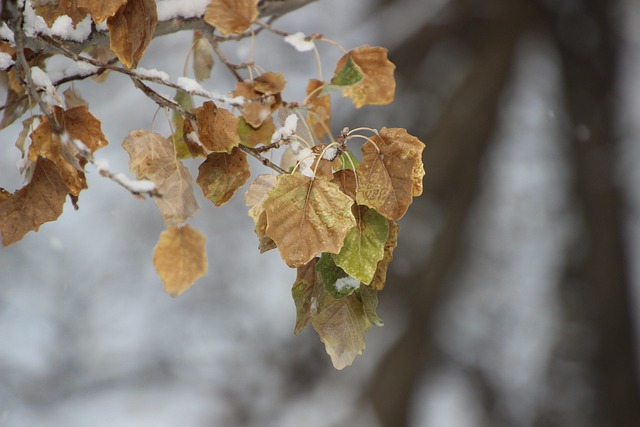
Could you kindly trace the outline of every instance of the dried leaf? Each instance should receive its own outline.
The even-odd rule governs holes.
[[[317,313],[311,315],[310,322],[318,334],[332,360],[334,367],[339,370],[351,365],[356,357],[361,354],[366,347],[364,337],[365,332],[372,326],[364,309],[363,304],[356,293],[339,299],[335,299],[325,291],[324,298],[317,298],[321,301]]]
[[[191,149],[185,140],[184,129],[185,129],[184,122],[184,117],[177,111],[173,109],[172,118],[174,132],[170,139],[171,139],[179,159],[195,157]],[[187,111],[193,108],[192,94],[181,89],[177,89],[174,99],[177,103]],[[202,155],[206,158],[206,153]]]
[[[377,292],[367,285],[361,284],[359,290],[363,306],[363,308],[368,319],[372,324],[379,327],[383,327],[383,322],[378,316],[376,312],[378,304]]]
[[[387,49],[365,45],[351,50],[338,61],[332,84],[342,83],[344,95],[352,98],[354,105],[359,108],[365,105],[374,104],[378,105],[391,103],[394,98],[396,85],[394,75],[395,65],[387,59]],[[364,77],[360,82],[354,84],[352,74],[357,76],[357,70],[349,63],[351,59],[359,68]],[[343,79],[343,74],[347,75]]]
[[[194,124],[190,119],[183,119],[183,131],[182,129],[183,140],[189,152],[192,157],[202,157],[206,158],[210,151],[206,149],[200,140],[197,130],[193,127],[196,126],[197,128],[197,123]]]
[[[107,19],[107,25],[109,29],[110,37],[110,48],[118,57],[121,63],[128,68],[135,68],[142,57],[153,36],[158,19],[155,0],[128,0],[125,5],[117,10],[116,14]]]
[[[66,109],[69,109],[80,106],[84,106],[88,108],[88,104],[74,88],[70,87],[63,92],[64,97]]]
[[[267,215],[267,235],[274,240],[284,261],[291,267],[298,267],[307,263],[317,254],[323,252],[338,253],[342,247],[345,236],[348,230],[356,224],[351,209],[353,200],[340,191],[337,185],[322,179],[311,179],[298,173],[280,175],[276,186],[268,195],[263,205]]]
[[[254,219],[256,223],[260,215],[264,211],[262,204],[266,198],[268,193],[274,188],[277,182],[277,175],[261,174],[256,177],[250,184],[248,189],[244,196],[246,205],[250,207],[248,214]]]
[[[387,219],[373,210],[365,207],[358,207],[356,217],[357,225],[348,232],[344,241],[344,245],[339,253],[333,256],[336,265],[340,267],[350,276],[365,284],[369,284],[372,280],[377,269],[377,265],[384,255],[384,247],[389,235],[389,227]]]
[[[256,222],[255,228],[255,232],[259,240],[259,245],[258,247],[261,254],[272,249],[276,249],[276,244],[271,238],[266,235],[267,221],[266,213],[263,209]]]
[[[11,124],[17,119],[23,115],[28,106],[28,100],[26,96],[23,100],[18,100],[25,94],[24,90],[16,76],[15,69],[11,69],[8,73],[0,73],[0,76],[5,75],[7,76],[7,96],[4,104],[8,107],[4,110],[2,118],[0,122],[0,130],[3,129]]]
[[[245,154],[236,147],[231,154],[221,153],[211,153],[203,163],[198,168],[199,172],[197,182],[203,192],[205,197],[213,202],[216,206],[220,206],[226,203],[233,195],[247,180],[251,174]]]
[[[98,25],[108,18],[114,16],[119,9],[127,3],[127,0],[77,0],[77,6],[87,9],[91,13],[93,21]]]
[[[193,229],[188,224],[183,226],[171,227],[161,233],[159,240],[154,250],[153,263],[156,270],[164,285],[165,291],[174,297],[179,296],[193,285],[196,280],[207,274],[207,260],[205,248],[205,238],[197,229]]]
[[[332,181],[338,185],[341,191],[350,197],[354,200],[356,199],[356,190],[357,186],[356,181],[356,176],[354,170],[341,170],[334,173],[334,177]]]
[[[258,15],[257,0],[211,0],[206,9],[204,17],[205,22],[215,27],[222,33],[226,35],[233,34],[240,34],[247,30],[256,19]]]
[[[283,74],[279,73],[267,72],[257,76],[254,80],[254,85],[253,89],[257,92],[269,95],[273,95],[281,93],[284,89],[286,85],[286,81]]]
[[[272,136],[276,129],[272,118],[269,116],[259,127],[255,128],[248,123],[242,116],[240,119],[238,125],[238,134],[242,145],[253,148],[260,144],[269,144]]]
[[[81,6],[82,0],[60,0],[38,5],[34,8],[37,15],[43,18],[48,26],[51,27],[58,17],[66,15],[70,17],[74,26],[85,18],[89,11]]]
[[[385,286],[388,267],[393,259],[393,249],[397,246],[397,242],[399,227],[394,221],[389,220],[389,235],[384,247],[384,256],[378,263],[373,279],[369,285],[374,291],[381,291]]]
[[[238,82],[232,96],[241,96],[245,99],[242,108],[242,116],[252,127],[257,128],[261,126],[263,122],[267,120],[282,104],[281,94],[264,94],[255,90],[254,89],[255,82],[246,81],[242,82]]]
[[[413,199],[413,195],[421,188],[421,182],[424,171],[422,166],[421,153],[425,145],[416,138],[410,135],[403,129],[391,129],[383,128],[380,133],[372,138],[375,145],[370,141],[362,145],[363,159],[356,169],[359,183],[356,200],[358,204],[365,205],[373,208],[379,213],[389,219],[396,220],[401,218],[406,212]]]
[[[96,60],[106,64],[111,62],[117,58],[117,56],[108,46],[100,45],[93,45],[88,47],[85,51],[89,56]],[[92,75],[90,78],[98,83],[104,82],[109,75],[110,70],[104,70],[98,74]]]
[[[297,268],[297,276],[292,288],[292,294],[296,307],[296,321],[293,334],[298,335],[304,329],[311,319],[311,315],[317,311],[318,303],[318,297],[323,291],[323,285],[316,271],[316,264],[319,258],[314,258],[308,263]]]
[[[212,69],[214,65],[214,50],[210,43],[203,35],[201,31],[194,31],[193,54],[193,68],[195,77],[198,82],[200,82],[210,77]]]
[[[60,174],[58,167],[51,161],[44,158],[37,158],[32,178],[28,184],[9,197],[3,196],[4,200],[0,204],[0,231],[2,232],[3,246],[8,246],[22,239],[28,231],[37,231],[43,223],[56,220],[62,212],[68,189]]]
[[[222,152],[231,153],[234,147],[238,146],[239,141],[238,130],[238,118],[227,110],[216,106],[212,101],[207,101],[195,111],[198,128],[198,135],[201,142],[206,148],[212,152]]]
[[[133,130],[125,139],[122,145],[130,157],[129,165],[131,171],[135,173],[137,179],[147,179],[155,183],[161,197],[154,198],[157,205],[163,217],[165,225],[172,226],[181,224],[195,213],[198,208],[193,192],[193,179],[189,171],[176,157],[175,151],[172,143],[161,135],[143,130]]]
[[[305,104],[308,108],[307,113],[307,120],[316,138],[320,141],[326,134],[330,132],[331,126],[331,104],[330,95],[326,94],[322,94],[322,89],[326,84],[320,80],[312,79],[308,83],[306,91],[307,95]]]

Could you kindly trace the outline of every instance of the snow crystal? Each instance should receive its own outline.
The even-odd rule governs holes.
[[[324,152],[322,158],[326,160],[333,161],[337,155],[337,148],[333,146],[329,146]]]
[[[0,69],[2,70],[6,70],[14,64],[15,62],[9,54],[4,52],[0,52]]]
[[[284,140],[287,140],[291,138],[295,132],[297,127],[298,117],[296,114],[290,114],[285,120],[284,126],[280,128],[273,134],[271,139],[271,143],[273,143]]]
[[[169,82],[169,75],[165,72],[155,69],[147,69],[140,67],[133,70],[138,76],[145,78],[153,79],[157,79],[162,81],[166,83]]]
[[[360,283],[359,280],[349,276],[341,278],[336,280],[335,285],[336,290],[341,294],[347,292],[354,290],[359,287]]]
[[[315,46],[314,42],[306,39],[305,33],[298,32],[285,37],[284,41],[291,45],[297,50],[301,52],[313,50]]]
[[[0,24],[0,39],[2,39],[8,41],[12,44],[16,43],[15,42],[14,38],[14,34],[11,29],[9,29],[5,21]]]
[[[201,17],[205,12],[206,7],[211,0],[166,0],[157,2],[157,12],[159,21],[166,21],[177,17],[188,18]]]

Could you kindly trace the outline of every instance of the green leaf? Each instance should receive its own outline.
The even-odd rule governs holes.
[[[342,165],[338,170],[354,170],[358,166],[360,162],[350,150],[346,150],[341,153],[340,158]]]
[[[330,83],[335,86],[352,86],[362,81],[365,76],[360,67],[355,63],[349,54],[343,67],[336,71]]]
[[[184,118],[180,113],[173,109],[172,118],[174,126],[174,132],[171,138],[171,140],[175,148],[177,157],[180,159],[191,158],[193,157],[187,145],[184,140],[183,129]],[[173,101],[175,101],[186,110],[193,108],[193,102],[191,94],[181,89],[178,89]]]
[[[359,291],[365,313],[369,321],[374,325],[381,327],[383,326],[383,322],[381,320],[377,315],[376,311],[378,304],[377,292],[369,286],[362,284],[360,287]]]
[[[246,159],[246,155],[235,146],[230,154],[224,153],[210,153],[205,161],[198,168],[199,173],[197,179],[197,183],[201,188],[205,197],[217,206],[221,206],[230,200],[233,195],[247,180],[250,176],[250,172],[249,165]]]
[[[332,254],[324,253],[321,256],[320,260],[316,265],[316,271],[319,273],[325,288],[335,299],[342,298],[351,294],[360,287],[360,282],[356,279],[352,278],[333,262]]]
[[[345,238],[343,247],[339,253],[333,256],[335,263],[340,267],[350,276],[366,284],[371,283],[377,268],[378,262],[383,259],[385,244],[389,235],[389,225],[387,219],[373,210],[359,205],[358,209],[357,224],[347,234]]]

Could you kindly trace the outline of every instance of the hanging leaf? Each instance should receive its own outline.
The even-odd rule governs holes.
[[[337,185],[322,179],[312,179],[298,173],[280,175],[276,186],[268,195],[263,205],[267,215],[267,235],[274,240],[284,261],[291,267],[298,267],[307,263],[317,254],[323,252],[336,253],[340,251],[347,231],[356,224],[351,209],[353,200],[340,191]]]
[[[256,222],[264,210],[262,205],[268,194],[275,186],[277,182],[277,176],[269,174],[260,174],[250,184],[248,189],[244,196],[246,205],[250,207],[248,214]]]
[[[306,93],[307,95],[305,104],[308,108],[307,113],[307,120],[316,138],[320,141],[331,129],[331,104],[330,95],[326,94],[322,94],[322,89],[326,84],[319,80],[311,79],[307,86]]]
[[[254,230],[259,240],[259,246],[258,246],[260,253],[263,253],[276,248],[276,244],[271,238],[266,235],[267,221],[266,212],[262,211],[257,220]]]
[[[210,151],[202,144],[198,135],[197,126],[197,121],[195,124],[189,119],[183,118],[183,127],[182,132],[184,144],[185,144],[191,156],[195,158],[200,157],[206,158]]]
[[[311,316],[317,312],[318,304],[318,297],[324,293],[324,287],[316,271],[316,265],[319,258],[313,258],[310,262],[297,268],[297,276],[292,288],[292,294],[296,307],[296,321],[293,334],[297,335],[305,328],[311,319]]]
[[[41,157],[36,160],[35,168],[30,182],[14,194],[8,196],[4,191],[0,205],[0,230],[2,234],[3,246],[8,246],[21,240],[28,231],[37,231],[43,223],[55,220],[61,215],[68,189],[60,174],[58,167],[50,160]]]
[[[172,120],[174,127],[174,132],[170,139],[172,142],[176,151],[177,157],[180,159],[195,157],[192,153],[185,139],[184,130],[184,117],[178,111],[174,110],[172,112]],[[182,107],[189,112],[193,107],[193,102],[192,95],[188,92],[178,88],[174,100]],[[207,157],[205,153],[203,157]]]
[[[356,181],[356,176],[354,170],[341,170],[334,173],[334,177],[332,181],[338,185],[341,191],[350,197],[354,200],[356,199],[356,190],[357,186]]]
[[[343,269],[336,265],[331,254],[323,253],[316,265],[316,271],[319,273],[325,288],[332,296],[332,297],[337,299],[347,296],[351,294],[360,287],[360,281],[349,276]]]
[[[373,143],[369,141],[362,145],[363,154],[362,161],[356,169],[358,184],[356,203],[374,208],[377,212],[389,219],[398,220],[405,214],[415,195],[422,187],[421,181],[424,174],[421,157],[424,144],[416,138],[410,135],[403,129],[391,129],[383,128],[380,133],[372,138]]]
[[[19,101],[25,93],[20,81],[16,76],[15,69],[12,69],[5,73],[0,73],[0,78],[6,78],[7,90],[7,96],[4,104],[8,107],[4,110],[2,118],[0,122],[0,130],[8,126],[21,116],[26,110],[28,106],[28,98],[26,97]],[[14,53],[13,49],[6,48],[2,50],[13,55]]]
[[[236,88],[233,92],[233,96],[241,96],[245,99],[242,108],[242,116],[251,127],[258,128],[282,105],[282,101],[280,93],[271,94],[267,94],[255,90],[256,83],[251,81],[237,82]]]
[[[154,250],[153,263],[158,274],[164,285],[165,291],[174,297],[179,296],[193,285],[197,279],[207,274],[207,260],[205,246],[205,237],[197,230],[187,225],[182,226],[172,227],[162,232]]]
[[[231,153],[234,147],[238,146],[239,141],[238,132],[238,118],[226,109],[217,107],[212,101],[207,101],[195,111],[198,127],[198,135],[202,145],[212,152],[222,152]]]
[[[153,36],[158,19],[155,0],[128,0],[124,6],[120,7],[115,14],[107,19],[107,25],[109,29],[110,41],[110,48],[115,53],[122,64],[128,68],[135,68],[142,57]]]
[[[206,9],[204,17],[205,22],[215,27],[224,35],[235,34],[240,34],[248,29],[258,16],[257,0],[211,0]]]
[[[272,117],[270,115],[259,127],[255,128],[248,123],[242,116],[240,119],[238,125],[238,134],[242,145],[253,148],[260,144],[270,144],[271,137],[276,130]]]
[[[189,171],[176,157],[175,151],[172,143],[161,135],[140,129],[132,131],[125,139],[122,145],[130,156],[129,165],[131,171],[136,174],[136,179],[147,179],[155,183],[161,196],[154,199],[163,217],[165,225],[170,226],[181,224],[195,213],[198,208],[193,192],[193,179]]]
[[[254,78],[253,83],[254,83],[253,90],[259,93],[269,95],[273,95],[281,93],[284,89],[286,85],[286,81],[283,74],[280,73],[266,72]]]
[[[391,103],[394,98],[396,85],[394,75],[395,65],[387,59],[387,49],[365,45],[351,50],[338,61],[332,84],[342,86],[344,95],[352,98],[354,105],[359,108],[365,105],[373,104],[382,105]],[[355,79],[360,75],[364,77],[360,80]]]
[[[77,5],[82,8],[89,10],[95,23],[99,24],[108,18],[114,16],[119,9],[127,3],[127,0],[78,0]],[[61,0],[63,3],[65,0]]]
[[[196,81],[200,82],[210,77],[212,69],[214,65],[214,51],[209,41],[203,35],[202,31],[194,31],[193,54],[193,68]]]
[[[368,319],[372,324],[379,327],[383,327],[383,322],[378,316],[376,312],[378,304],[377,292],[373,290],[370,286],[367,286],[361,283],[359,291],[361,297],[363,308]]]
[[[388,267],[393,259],[393,249],[397,246],[397,242],[399,227],[394,221],[389,220],[389,235],[384,247],[384,256],[378,263],[373,279],[369,286],[376,291],[381,291],[385,286]]]
[[[203,192],[205,197],[213,202],[216,206],[220,206],[226,203],[233,195],[247,180],[251,174],[248,163],[246,159],[246,154],[242,152],[236,146],[230,154],[222,153],[211,153],[203,163],[198,168],[199,172],[197,182]]]
[[[341,251],[333,256],[336,265],[340,267],[350,276],[365,284],[369,284],[372,280],[376,271],[379,261],[383,259],[384,253],[384,247],[389,235],[389,227],[387,219],[373,210],[359,205],[356,216],[357,224],[347,234]]]
[[[85,18],[88,13],[88,10],[80,6],[83,0],[58,0],[60,1],[40,4],[36,5],[34,9],[37,15],[43,18],[49,28],[51,27],[60,16],[69,16],[74,26]]]

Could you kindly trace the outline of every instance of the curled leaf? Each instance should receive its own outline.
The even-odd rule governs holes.
[[[246,154],[241,151],[236,147],[230,154],[222,153],[213,153],[209,154],[206,160],[198,168],[199,172],[197,182],[203,192],[205,197],[213,202],[216,206],[220,206],[226,203],[241,186],[246,182],[250,175],[249,165],[246,159]]]
[[[158,19],[155,0],[128,0],[123,6],[119,8],[115,14],[107,19],[107,25],[109,29],[110,41],[110,48],[117,55],[120,62],[128,68],[135,68],[142,57],[153,36]]]
[[[171,227],[161,233],[159,240],[154,250],[153,261],[154,266],[164,286],[166,292],[175,297],[180,295],[192,286],[196,280],[207,274],[207,260],[205,246],[205,237],[197,230],[187,225]]]
[[[379,47],[365,45],[351,50],[338,61],[332,84],[343,86],[344,95],[350,97],[357,108],[370,104],[390,104],[394,98],[396,85],[394,75],[395,65],[387,59],[387,49]],[[359,71],[363,76],[362,81],[356,81]]]
[[[394,221],[389,220],[389,235],[384,246],[384,256],[378,263],[373,279],[369,285],[373,290],[378,291],[382,290],[385,286],[388,267],[393,259],[393,249],[397,246],[397,242],[399,227]]]
[[[127,3],[127,0],[77,0],[77,6],[87,9],[91,14],[94,22],[98,25],[108,18],[114,16],[119,9]],[[64,0],[60,1],[64,3]]]
[[[317,254],[323,252],[336,253],[340,251],[347,231],[356,224],[351,209],[353,200],[340,191],[337,185],[322,179],[312,179],[297,173],[280,175],[276,186],[268,195],[263,204],[267,217],[267,227],[266,234],[275,241],[283,259],[290,267],[297,267],[306,264]]]

